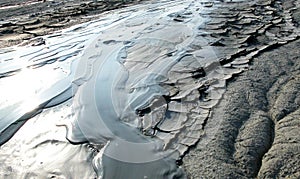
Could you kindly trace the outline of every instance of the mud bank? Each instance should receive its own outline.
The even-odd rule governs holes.
[[[299,109],[300,103],[299,95],[300,85],[299,80],[300,54],[298,49],[300,44],[299,40],[289,43],[283,46],[275,46],[260,54],[251,60],[249,69],[244,72],[240,75],[232,78],[228,83],[225,93],[219,104],[212,109],[212,116],[207,122],[204,128],[205,134],[183,159],[183,165],[188,174],[188,178],[300,178],[300,159],[299,128],[300,120]],[[299,23],[299,1],[284,1],[281,9],[287,9],[289,6],[294,8],[291,14],[295,23]]]
[[[183,158],[183,166],[189,174],[189,178],[207,178],[205,177],[230,178],[299,178],[300,163],[299,132],[300,116],[299,109],[300,101],[299,97],[300,81],[299,47],[300,41],[298,40],[282,47],[264,53],[253,59],[253,63],[248,70],[228,83],[227,89],[221,102],[213,109],[212,116],[205,128],[207,135]],[[205,142],[207,138],[211,138],[208,144]],[[215,126],[219,126],[218,131]]]

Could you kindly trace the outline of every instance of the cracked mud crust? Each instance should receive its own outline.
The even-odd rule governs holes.
[[[24,0],[4,0],[0,2],[0,48],[20,44],[25,45],[29,44],[36,45],[40,45],[44,43],[43,38],[36,38],[71,26],[77,24],[90,21],[99,18],[95,16],[104,12],[120,8],[139,3],[142,0],[117,0],[109,1],[81,0],[66,1],[54,0],[49,1],[45,0],[30,0],[32,1]]]
[[[204,135],[183,159],[183,166],[189,178],[300,178],[300,99],[299,95],[300,87],[300,53],[299,49],[300,43],[299,37],[284,45],[279,42],[256,54],[256,58],[251,58],[250,68],[240,75],[229,80],[225,93],[219,104],[212,109],[212,116],[204,127]],[[263,4],[255,4],[253,9],[264,9],[263,14],[268,15],[267,9],[278,8],[277,11],[270,12],[272,15],[271,19],[265,16],[259,22],[266,20],[264,26],[266,29],[264,33],[255,36],[256,40],[251,42],[263,44],[268,39],[273,39],[276,41],[271,34],[283,28],[273,25],[286,17],[291,17],[292,21],[295,25],[296,31],[299,31],[299,1],[261,1]],[[254,12],[257,10],[245,9],[241,10],[236,16],[241,18],[245,17],[244,12]],[[259,32],[252,27],[250,22],[250,32]],[[240,29],[242,33],[248,33],[243,31],[247,30],[247,26]],[[239,5],[235,9],[241,8]],[[255,15],[261,13],[257,11]],[[248,41],[252,41],[249,37]]]
[[[215,12],[210,14],[211,19],[220,23],[220,14],[232,13],[233,11],[225,11],[231,8],[233,10],[239,9],[239,13],[234,15],[232,19],[241,19],[243,26],[229,19],[222,23],[227,29],[220,32],[222,25],[218,25],[217,36],[223,39],[238,28],[238,34],[253,34],[247,40],[248,44],[273,44],[260,51],[250,58],[251,62],[248,70],[238,76],[231,78],[221,101],[211,111],[212,116],[207,121],[204,127],[204,134],[196,144],[183,159],[183,167],[186,171],[189,178],[300,178],[300,99],[299,95],[300,87],[300,53],[299,49],[300,43],[299,36],[284,45],[273,37],[278,37],[275,33],[289,26],[287,22],[294,24],[295,30],[299,32],[299,1],[261,1],[261,4],[257,3],[245,9],[248,4],[243,6],[234,6],[235,1],[227,6],[230,7],[219,14]],[[258,17],[262,25],[263,32],[252,22],[246,23],[247,18]],[[214,45],[221,47],[225,46],[229,43],[221,40]],[[236,58],[240,58],[241,54],[231,57],[235,60],[234,64],[239,64]],[[280,28],[276,23],[286,21]],[[235,34],[230,34],[231,38]],[[231,59],[227,58],[225,62]]]
[[[216,178],[300,178],[300,107],[300,51],[298,50],[300,45],[300,39],[279,48],[264,53],[253,59],[253,63],[249,69],[238,77],[234,78],[228,85],[223,98],[213,111],[212,116],[205,127],[207,136],[200,140],[197,146],[188,153],[183,160],[183,165],[187,172],[190,178],[207,178],[211,177]],[[205,146],[205,141],[209,136],[215,130],[216,126],[220,126],[219,130],[215,133],[211,141]]]

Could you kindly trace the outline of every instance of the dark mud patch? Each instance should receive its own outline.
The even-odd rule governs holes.
[[[0,2],[0,47],[5,47],[19,44],[25,42],[21,45],[35,44],[33,45],[40,44],[38,40],[33,39],[33,38],[53,33],[55,31],[63,29],[79,23],[87,22],[91,20],[99,18],[94,16],[107,11],[117,9],[136,4],[141,2],[141,0],[133,0],[125,1],[121,0],[113,1],[98,1],[84,0],[66,1],[54,0],[50,1],[44,0],[34,0],[30,1],[26,0],[17,0],[11,1],[5,0]]]

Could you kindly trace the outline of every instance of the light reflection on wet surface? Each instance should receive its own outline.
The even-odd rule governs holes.
[[[201,16],[201,13],[208,13],[215,8],[199,1],[161,1],[130,7],[105,14],[97,20],[75,26],[53,35],[45,36],[45,45],[33,47],[12,47],[0,50],[0,94],[4,96],[0,100],[0,140],[2,144],[0,158],[2,164],[0,170],[4,177],[17,178],[40,177],[92,178],[96,176],[107,178],[164,178],[185,177],[183,171],[175,163],[189,148],[195,144],[204,133],[203,127],[210,114],[210,109],[216,105],[224,93],[227,79],[247,68],[249,59],[261,50],[268,47],[264,44],[257,44],[256,48],[246,46],[249,37],[245,32],[239,39],[229,40],[233,44],[224,50],[220,39],[215,38],[208,29],[202,29],[204,23],[209,22],[209,17]],[[210,28],[217,34],[224,34],[217,23]],[[230,58],[244,50],[246,55],[235,61]],[[221,66],[220,60],[229,60]]]

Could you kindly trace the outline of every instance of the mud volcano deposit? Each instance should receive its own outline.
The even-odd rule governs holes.
[[[299,94],[300,85],[299,46],[299,1],[293,0],[281,1],[255,0],[250,2],[242,0],[220,1],[183,1],[166,1],[121,2],[103,1],[9,1],[0,3],[1,22],[0,27],[0,75],[0,178],[7,178],[275,178],[300,178],[300,165]]]

